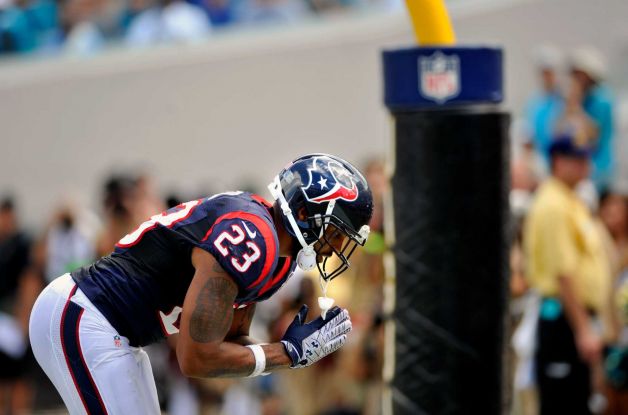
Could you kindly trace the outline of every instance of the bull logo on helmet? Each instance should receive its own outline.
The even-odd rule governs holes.
[[[334,160],[328,161],[315,158],[313,161],[313,167],[308,169],[309,179],[308,185],[302,188],[308,201],[316,203],[322,203],[340,199],[350,202],[355,201],[358,197],[358,188],[354,180],[352,173],[340,163]]]

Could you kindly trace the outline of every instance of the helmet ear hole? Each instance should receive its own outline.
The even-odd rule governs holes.
[[[307,220],[307,216],[308,217],[306,208],[303,206],[302,206],[298,208],[298,209],[296,217],[297,220],[302,222]]]

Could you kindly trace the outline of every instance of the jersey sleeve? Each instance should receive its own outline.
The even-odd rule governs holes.
[[[276,233],[266,221],[258,216],[245,212],[234,212],[219,217],[201,242],[201,248],[211,253],[222,267],[235,281],[241,292],[254,289],[265,282],[276,265],[278,258],[278,244]]]

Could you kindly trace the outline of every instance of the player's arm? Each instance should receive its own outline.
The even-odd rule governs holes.
[[[236,343],[242,345],[249,345],[259,343],[249,336],[250,327],[254,316],[256,306],[255,302],[243,308],[234,310],[234,315],[231,327],[226,337],[226,341]]]
[[[237,285],[218,263],[212,255],[198,248],[193,248],[192,261],[196,271],[185,298],[181,317],[179,338],[176,347],[177,356],[182,373],[191,377],[247,376],[253,373],[259,374],[283,367],[298,368],[308,366],[341,347],[346,341],[346,334],[352,329],[347,311],[336,307],[328,311],[326,321],[320,317],[306,324],[307,307],[303,306],[286,332],[281,342],[262,345],[245,346],[226,340],[234,319],[233,304],[238,291]],[[246,325],[247,333],[250,320]]]
[[[192,261],[196,271],[185,298],[181,317],[179,338],[177,342],[176,352],[181,370],[186,376],[197,377],[246,376],[253,372],[256,362],[253,352],[245,346],[225,341],[234,319],[233,304],[238,291],[237,285],[224,271],[212,255],[198,248],[193,248]],[[262,345],[266,360],[265,371],[284,367],[289,367],[292,363],[282,343]]]
[[[578,298],[572,277],[567,276],[559,276],[559,291],[566,317],[575,335],[576,345],[581,358],[586,362],[590,364],[595,364],[601,359],[602,343],[600,336],[594,330],[591,321],[584,304]]]

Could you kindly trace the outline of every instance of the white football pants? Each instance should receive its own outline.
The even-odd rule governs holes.
[[[156,387],[148,355],[140,348],[130,346],[127,338],[120,335],[77,286],[68,273],[52,281],[38,297],[31,313],[29,330],[32,349],[37,360],[60,394],[70,414],[149,414],[160,414]]]

